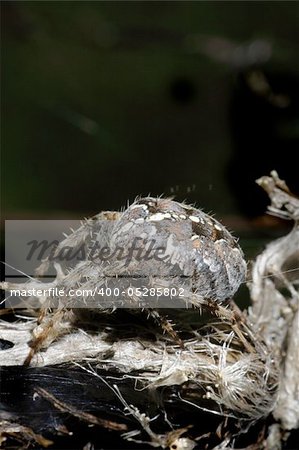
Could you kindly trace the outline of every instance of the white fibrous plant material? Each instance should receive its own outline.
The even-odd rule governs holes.
[[[294,221],[294,227],[288,235],[268,244],[263,253],[256,258],[252,273],[252,281],[249,285],[250,289],[252,304],[248,312],[248,319],[252,324],[253,328],[262,338],[266,342],[268,350],[272,356],[280,365],[281,370],[279,380],[278,399],[273,412],[274,417],[282,422],[283,428],[287,430],[299,428],[299,314],[298,310],[299,300],[299,199],[291,194],[284,181],[280,179],[274,170],[269,177],[262,177],[257,181],[267,192],[271,200],[269,211],[273,215]]]
[[[180,307],[193,308],[193,312],[159,309],[159,302],[145,303],[138,294],[122,298],[133,319],[128,326],[117,322],[113,305],[108,307],[101,297],[75,299],[84,303],[98,329],[91,333],[78,318],[78,310],[72,309],[67,298],[53,313],[46,310],[53,298],[40,299],[45,315],[38,326],[34,319],[12,324],[0,321],[1,336],[15,343],[14,347],[6,351],[2,365],[22,364],[31,351],[30,365],[38,367],[64,363],[84,364],[91,363],[98,369],[107,369],[118,373],[120,377],[135,379],[139,389],[155,389],[165,386],[177,385],[181,401],[226,417],[233,417],[253,422],[273,412],[285,429],[295,428],[298,423],[298,361],[296,357],[298,338],[298,279],[289,279],[283,272],[286,264],[298,251],[298,222],[290,234],[270,244],[254,263],[250,286],[252,305],[248,311],[241,312],[231,299],[245,278],[246,265],[242,251],[236,241],[222,224],[200,210],[168,199],[150,197],[137,200],[123,212],[106,212],[84,222],[79,230],[73,232],[56,248],[56,257],[65,245],[75,249],[84,244],[86,255],[90,254],[95,243],[108,245],[110,249],[128,248],[128,244],[137,237],[146,250],[153,240],[156,246],[164,248],[163,259],[119,259],[115,256],[106,262],[99,258],[87,259],[71,267],[65,267],[57,258],[52,261],[46,260],[38,269],[38,275],[45,274],[50,264],[54,264],[58,276],[48,287],[96,289],[121,279],[123,291],[127,293],[133,279],[145,278],[142,288],[184,288],[184,296]],[[271,177],[264,178],[262,184],[267,186],[272,202],[271,212],[298,220],[298,202],[289,192],[274,172]],[[41,284],[36,278],[22,285],[23,289],[39,288]],[[3,289],[22,288],[16,284],[2,283]],[[37,343],[33,352],[28,343],[33,338]],[[288,288],[288,297],[282,293],[281,286]],[[177,435],[182,448],[185,438]],[[198,319],[198,325],[194,327],[194,314]],[[228,448],[232,443],[228,440],[223,448]],[[286,357],[282,350],[283,346],[287,348]],[[194,443],[185,441],[191,448]],[[149,328],[154,338],[149,338]]]

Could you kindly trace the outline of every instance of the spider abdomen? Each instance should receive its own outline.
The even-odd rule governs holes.
[[[115,226],[112,236],[113,246],[129,246],[133,244],[141,250],[143,245],[145,251],[150,245],[153,249],[160,249],[159,254],[160,258],[154,256],[147,258],[132,258],[124,270],[128,273],[140,276],[153,276],[168,279],[170,284],[173,277],[180,277],[188,281],[192,291],[197,293],[204,297],[219,301],[223,301],[233,296],[245,278],[246,266],[242,251],[236,240],[223,225],[199,209],[169,199],[146,197],[137,200],[122,213]]]

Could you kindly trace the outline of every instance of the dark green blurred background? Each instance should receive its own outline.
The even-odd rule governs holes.
[[[174,194],[179,201],[185,199],[221,216],[247,214],[251,217],[261,212],[254,211],[255,195],[254,178],[275,167],[296,188],[298,153],[298,47],[299,39],[298,2],[30,2],[1,2],[2,13],[2,206],[9,218],[60,217],[90,215],[104,209],[118,209],[139,194]],[[252,206],[247,211],[239,197]]]

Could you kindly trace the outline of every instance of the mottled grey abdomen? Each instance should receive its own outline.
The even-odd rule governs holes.
[[[168,199],[146,197],[136,201],[121,214],[112,234],[112,243],[116,246],[129,246],[134,240],[146,248],[153,241],[156,247],[165,249],[161,253],[162,261],[157,258],[142,259],[137,261],[133,258],[124,270],[128,273],[138,276],[160,277],[171,282],[172,277],[176,278],[181,277],[183,281],[189,280],[192,291],[212,300],[223,301],[232,297],[245,279],[246,265],[242,251],[236,240],[223,225],[199,209]]]

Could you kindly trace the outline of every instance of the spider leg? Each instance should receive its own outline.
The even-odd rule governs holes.
[[[32,332],[33,336],[32,340],[29,342],[30,350],[24,362],[24,366],[29,366],[35,354],[39,352],[43,348],[49,347],[52,342],[58,338],[69,332],[71,325],[70,321],[66,320],[71,318],[69,315],[69,311],[63,308],[57,309],[54,313],[50,312],[47,308],[43,308],[40,315],[38,319],[37,325]]]
[[[184,348],[184,344],[183,342],[176,331],[174,330],[172,322],[166,316],[162,314],[157,310],[151,309],[147,309],[146,311],[149,317],[153,318],[156,323],[162,328],[164,332],[174,340],[180,347],[180,348]]]

